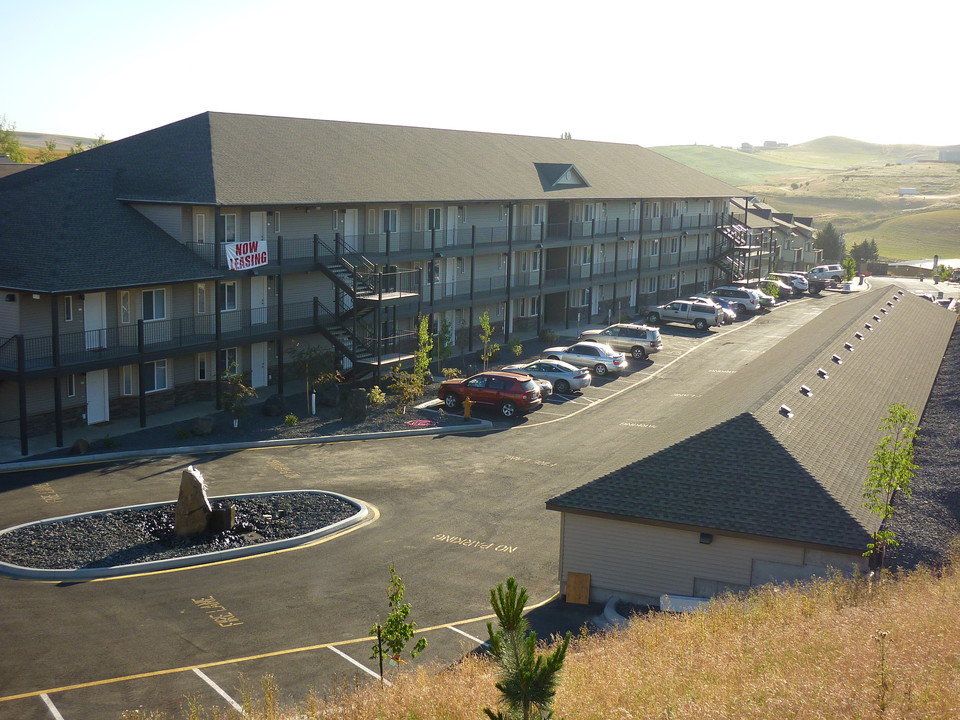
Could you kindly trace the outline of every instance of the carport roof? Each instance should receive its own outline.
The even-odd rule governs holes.
[[[547,509],[701,528],[861,551],[878,525],[878,518],[863,508],[863,485],[880,432],[878,427],[890,404],[901,403],[922,412],[957,318],[935,304],[896,289],[874,290],[855,300],[865,308],[849,326],[820,337],[819,346],[795,348],[801,359],[793,371],[769,367],[783,362],[783,348],[774,348],[752,364],[752,371],[731,382],[764,383],[767,389],[753,406],[674,445],[548,501]],[[803,328],[802,341],[831,326],[825,312]],[[801,392],[801,385],[810,388],[810,395]],[[826,379],[817,374],[823,368]]]

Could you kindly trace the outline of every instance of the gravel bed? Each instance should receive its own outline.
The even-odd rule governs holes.
[[[208,532],[188,537],[179,537],[174,534],[175,503],[150,508],[121,510],[25,527],[0,535],[0,561],[20,566],[41,569],[100,568],[175,558],[230,549],[296,537],[322,528],[353,516],[357,511],[356,506],[336,496],[307,492],[297,492],[220,499],[213,501],[215,507],[233,505],[236,509],[236,524],[233,530],[218,533]]]
[[[915,463],[919,466],[912,481],[913,496],[909,498],[899,494],[894,500],[895,512],[888,526],[901,544],[892,549],[892,566],[910,568],[921,564],[939,567],[950,558],[950,543],[960,537],[960,479],[957,472],[960,467],[960,356],[960,330],[955,328],[929,399],[919,424],[921,429],[915,442]]]

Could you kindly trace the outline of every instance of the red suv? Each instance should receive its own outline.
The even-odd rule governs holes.
[[[540,387],[530,375],[491,371],[477,374],[468,378],[456,378],[443,381],[438,390],[438,396],[448,408],[453,409],[461,405],[464,399],[469,397],[471,401],[488,406],[496,407],[502,416],[509,418],[519,413],[527,413],[542,406]]]

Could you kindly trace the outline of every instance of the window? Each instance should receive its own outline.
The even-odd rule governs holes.
[[[675,253],[679,252],[679,238],[675,237],[670,238],[670,248],[669,253]]]
[[[144,321],[164,320],[166,316],[165,313],[165,289],[157,289],[155,290],[147,290],[142,292],[142,316]]]
[[[510,209],[509,205],[504,204],[500,206],[500,214],[499,218],[501,222],[509,222]]]
[[[224,214],[224,242],[237,242],[237,218],[236,214]],[[204,216],[198,216],[202,219]]]
[[[125,324],[131,322],[130,301],[130,291],[120,291],[120,322]]]
[[[440,282],[441,272],[440,262],[432,260],[428,262],[427,269],[427,282],[430,284],[435,284]]]
[[[396,209],[387,209],[382,211],[382,233],[393,233],[397,232],[398,225],[397,222],[398,217]]]
[[[63,312],[65,322],[71,322],[73,319],[73,297],[70,295],[68,295],[63,298],[64,303]]]
[[[207,353],[201,353],[196,355],[196,379],[199,381],[206,381],[211,379],[211,375],[209,365],[209,357]]]
[[[235,346],[231,348],[226,348],[220,351],[221,360],[224,368],[224,376],[232,376],[240,374],[240,368],[238,360],[238,350]]]
[[[573,265],[590,265],[591,261],[591,246],[579,246],[574,247],[573,258]]]
[[[232,311],[237,309],[237,285],[236,281],[222,282],[220,287],[221,291],[220,296],[221,306],[221,311]]]
[[[653,293],[657,292],[658,288],[658,278],[654,276],[645,279],[644,285],[646,293]]]
[[[643,205],[645,219],[652,219],[659,218],[661,213],[661,207],[660,202],[648,202]]]
[[[540,251],[533,251],[531,254],[531,271],[539,271],[540,267]]]
[[[134,366],[128,366],[122,366],[121,377],[121,391],[123,395],[129,396],[134,394],[133,374]]]
[[[677,285],[677,275],[672,273],[669,277],[669,282],[668,289],[676,289]]]
[[[144,386],[143,391],[146,393],[154,392],[167,389],[167,360],[159,360],[154,362],[149,362],[144,364]]]
[[[546,220],[546,209],[545,205],[538,204],[533,206],[533,225],[539,225],[544,224]]]
[[[195,287],[196,293],[196,314],[203,314],[207,312],[206,304],[206,285],[202,283],[198,283]]]
[[[205,215],[196,212],[193,217],[193,228],[194,242],[201,243],[205,243]]]
[[[589,288],[581,288],[573,291],[573,302],[570,304],[574,307],[581,307],[589,305]]]
[[[413,228],[414,232],[422,232],[423,228],[423,208],[419,207],[414,208],[414,213]]]
[[[376,234],[378,231],[376,217],[377,219],[376,210],[370,208],[367,213],[367,225],[366,230],[368,234]]]
[[[649,256],[658,256],[660,252],[660,239],[654,239],[649,242],[647,247]]]
[[[66,394],[68,398],[72,398],[76,396],[76,374],[71,374],[66,377]]]
[[[273,213],[274,221],[274,232],[279,234],[281,232],[280,215],[280,211],[276,211]]]
[[[588,203],[583,206],[583,222],[592,222],[595,218],[595,205]]]
[[[522,298],[515,301],[515,312],[517,317],[536,317],[540,311],[540,296],[535,297]]]
[[[427,208],[427,230],[439,230],[442,228],[441,221],[441,208]]]

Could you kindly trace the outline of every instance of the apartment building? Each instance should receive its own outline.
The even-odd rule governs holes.
[[[742,191],[636,145],[208,112],[0,180],[0,243],[6,260],[0,278],[0,434],[19,438],[25,455],[30,437],[54,432],[60,445],[64,428],[138,415],[144,427],[152,414],[184,402],[219,401],[218,377],[242,371],[254,387],[272,386],[283,393],[292,342],[332,347],[352,373],[381,376],[412,356],[416,316],[428,314],[435,329],[445,324],[464,351],[475,350],[479,317],[487,311],[502,342],[616,317],[731,279],[721,259],[731,253],[729,201]]]

